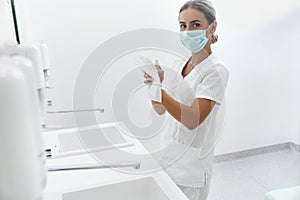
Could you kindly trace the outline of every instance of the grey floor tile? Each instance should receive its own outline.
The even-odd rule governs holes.
[[[288,151],[283,152],[279,152],[270,154],[262,155],[257,156],[256,159],[249,159],[242,169],[245,172],[262,184],[268,191],[298,185],[300,185],[300,155],[298,152]]]
[[[285,150],[281,151],[263,154],[247,157],[242,159],[223,162],[218,163],[214,165],[214,174],[212,179],[209,200],[263,200],[266,192],[273,190],[300,185],[300,153],[295,151]]]

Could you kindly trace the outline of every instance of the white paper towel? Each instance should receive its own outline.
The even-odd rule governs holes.
[[[151,76],[153,81],[152,84],[149,84],[148,93],[149,99],[154,100],[152,101],[162,102],[161,91],[161,87],[160,78],[156,68],[155,65],[158,65],[158,63],[159,62],[155,61],[157,63],[152,63],[151,60],[143,56],[139,56],[138,59],[138,61],[140,65],[140,69],[143,73],[144,75],[144,72]]]

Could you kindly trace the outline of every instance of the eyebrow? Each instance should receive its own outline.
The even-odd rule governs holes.
[[[194,20],[189,23],[200,22],[200,20],[199,20]]]
[[[200,20],[194,20],[190,21],[190,23],[200,22],[201,24]],[[185,22],[182,22],[182,21],[178,23],[183,24],[181,23],[185,24]]]

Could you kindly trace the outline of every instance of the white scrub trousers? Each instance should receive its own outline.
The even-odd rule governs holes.
[[[207,200],[208,195],[210,187],[210,180],[208,180],[207,184],[203,187],[187,187],[179,185],[177,185],[190,200]]]

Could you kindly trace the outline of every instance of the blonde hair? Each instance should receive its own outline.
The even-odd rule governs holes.
[[[213,23],[216,19],[216,13],[215,9],[210,1],[206,0],[191,0],[187,2],[180,8],[179,14],[183,11],[191,7],[196,9],[204,14],[209,24]],[[218,35],[215,33],[214,33],[211,38],[212,45],[218,41]]]

